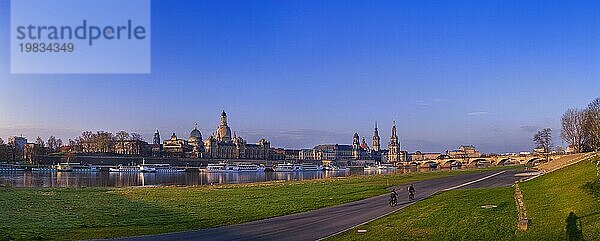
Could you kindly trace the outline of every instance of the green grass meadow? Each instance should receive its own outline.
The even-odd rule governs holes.
[[[441,193],[385,217],[348,231],[332,238],[332,240],[600,240],[600,182],[597,178],[595,161],[587,160],[579,163],[534,179],[521,184],[530,225],[528,231],[516,231],[517,210],[513,195],[514,191],[513,187],[482,189],[457,190]],[[497,205],[497,208],[485,209],[480,206],[489,204]],[[360,234],[358,230],[367,230]]]
[[[120,237],[190,230],[239,223],[306,211],[363,199],[385,193],[387,187],[413,181],[459,174],[484,171],[488,169],[449,171],[392,175],[360,176],[301,181],[285,181],[245,184],[187,187],[119,188],[20,188],[0,187],[0,239],[29,240],[41,239],[64,240]]]

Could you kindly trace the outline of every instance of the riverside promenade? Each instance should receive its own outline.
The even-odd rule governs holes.
[[[388,194],[378,196],[341,205],[319,209],[307,212],[272,218],[234,225],[192,231],[116,239],[120,240],[221,240],[319,240],[342,232],[356,226],[387,215],[410,205],[415,202],[409,202],[407,197],[406,188],[411,183],[407,184],[395,187],[399,192],[399,202],[397,206],[391,207],[387,204]],[[439,178],[424,181],[414,182],[417,192],[416,201],[422,200],[440,191],[456,189],[509,186],[523,177],[514,170],[503,170],[501,171],[491,171]]]

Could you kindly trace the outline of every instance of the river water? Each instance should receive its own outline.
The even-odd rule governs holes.
[[[428,172],[436,170],[429,168],[411,169],[381,170],[366,171],[361,169],[354,169],[343,171],[277,172],[258,172],[224,173],[186,172],[167,174],[159,173],[133,173],[111,172],[82,173],[66,172],[32,172],[28,171],[20,172],[0,172],[0,186],[23,187],[116,187],[181,185],[186,186],[203,185],[224,184],[247,183],[280,180],[299,180],[318,179],[336,177],[343,177],[353,175],[369,175],[393,173]]]

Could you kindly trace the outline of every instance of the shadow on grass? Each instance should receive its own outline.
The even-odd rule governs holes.
[[[573,212],[570,212],[566,220],[566,240],[575,241],[584,240],[583,238],[583,234],[580,222],[578,225],[578,219],[577,215]]]

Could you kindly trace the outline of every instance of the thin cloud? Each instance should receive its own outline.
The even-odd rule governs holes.
[[[533,133],[539,130],[540,128],[536,126],[532,126],[526,125],[525,126],[521,126],[520,129],[525,132],[529,133]]]
[[[485,111],[479,111],[477,112],[470,112],[466,114],[469,116],[479,116],[486,115],[489,113]]]
[[[417,100],[416,103],[420,106],[429,106],[429,103],[425,102],[427,101],[421,100]]]

